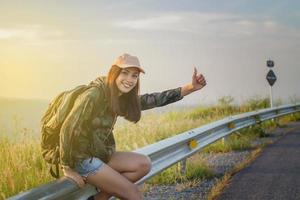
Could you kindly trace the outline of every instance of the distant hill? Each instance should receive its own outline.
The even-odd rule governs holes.
[[[10,134],[11,132],[21,128],[26,128],[35,130],[39,130],[39,125],[40,119],[43,113],[46,109],[49,103],[49,102],[45,100],[33,99],[27,99],[5,98],[0,98],[0,134]]]
[[[28,99],[6,98],[0,97],[0,135],[4,134],[7,135],[12,135],[12,133],[20,132],[19,129],[25,128],[34,130],[34,134],[39,134],[40,125],[40,121],[41,117],[49,105],[49,101],[45,100],[35,99]],[[179,111],[192,108],[196,106],[186,106],[175,104],[171,104],[169,105],[148,110],[143,112],[142,116],[152,113],[161,114],[166,112],[175,111]],[[122,124],[123,119],[119,117],[118,124]]]

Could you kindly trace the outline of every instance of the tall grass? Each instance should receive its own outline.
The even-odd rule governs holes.
[[[121,124],[117,123],[114,131],[117,145],[117,150],[126,151],[130,151],[150,144],[188,130],[223,118],[227,116],[268,107],[268,102],[266,98],[258,99],[249,99],[239,106],[233,104],[233,98],[228,96],[220,99],[217,105],[209,107],[200,107],[193,109],[188,109],[181,111],[174,111],[162,114],[149,114],[143,117],[140,122],[136,124],[125,122]],[[39,139],[32,137],[34,131],[20,127],[16,124],[15,134],[17,139],[9,139],[3,135],[8,133],[0,133],[0,143],[1,147],[0,152],[0,198],[4,199],[8,197],[50,181],[53,180],[48,171],[48,167],[41,157]],[[179,173],[176,165],[157,176],[152,179],[149,183],[154,184],[172,183],[189,180],[194,178],[199,179],[211,177],[212,173],[202,162],[197,163],[187,162],[187,172],[184,177]],[[217,152],[222,152],[249,148],[249,140],[258,136],[258,131],[253,128],[243,130],[240,135],[231,135],[229,142],[224,145],[220,143],[214,144],[206,148],[206,151]],[[287,121],[296,120],[300,118],[298,113],[285,118]],[[270,127],[275,124],[263,124],[264,128]]]
[[[13,143],[6,138],[1,136],[0,143],[1,148],[0,153],[0,177],[1,175],[0,184],[0,199],[3,199],[19,192],[24,191],[37,186],[41,184],[49,181],[52,179],[48,172],[48,167],[42,158],[39,148],[39,141],[35,140],[29,140],[25,139],[17,143]]]

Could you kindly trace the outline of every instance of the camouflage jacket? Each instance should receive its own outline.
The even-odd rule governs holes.
[[[100,89],[106,87],[106,77],[99,77],[90,83],[90,85],[96,85],[97,87],[92,87],[87,90],[77,97],[73,107],[62,125],[60,133],[60,163],[67,166],[74,167],[77,162],[90,157],[97,157],[107,163],[115,150],[115,140],[112,131],[117,118],[115,114],[110,111],[106,97],[105,89]],[[163,106],[177,101],[182,99],[180,86],[179,88],[168,90],[158,93],[144,94],[139,96],[140,98],[142,110],[150,109],[156,107]],[[98,87],[104,85],[105,87]]]

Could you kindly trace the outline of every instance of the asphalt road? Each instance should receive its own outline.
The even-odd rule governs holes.
[[[300,122],[297,122],[290,125],[292,129],[280,139],[274,143],[266,147],[261,154],[257,158],[257,159],[248,166],[233,176],[229,184],[217,199],[220,200],[296,200],[300,200]]]

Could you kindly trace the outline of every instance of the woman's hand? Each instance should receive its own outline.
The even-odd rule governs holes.
[[[193,89],[194,91],[199,90],[205,86],[206,85],[206,81],[203,75],[204,74],[197,74],[197,70],[195,66],[194,69],[194,73],[192,77],[192,83]]]
[[[205,86],[206,85],[206,81],[203,75],[197,73],[197,69],[195,68],[194,67],[194,72],[192,78],[192,82],[182,87],[181,88],[181,96],[185,96],[195,91],[199,90]]]
[[[82,176],[72,169],[70,168],[63,168],[63,172],[65,176],[70,178],[74,181],[75,181],[77,185],[81,188],[82,188],[86,185],[85,184],[86,179],[82,177]]]

